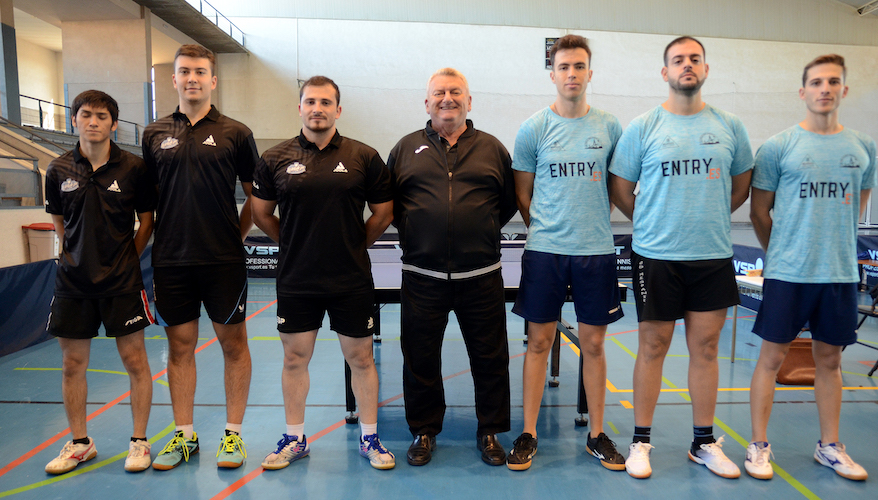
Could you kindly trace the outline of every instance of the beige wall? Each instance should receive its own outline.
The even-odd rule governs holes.
[[[23,264],[28,261],[27,241],[22,230],[21,226],[39,222],[52,222],[51,216],[46,212],[44,207],[35,207],[33,208],[13,208],[0,210],[0,235],[2,235],[2,251],[0,251],[0,267],[4,267]]]

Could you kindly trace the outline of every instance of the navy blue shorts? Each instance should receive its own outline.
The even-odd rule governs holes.
[[[857,339],[856,327],[857,319],[857,283],[800,284],[771,279],[765,279],[763,287],[763,296],[753,330],[761,339],[780,344],[788,343],[795,339],[805,324],[809,322],[811,338],[830,345],[843,346],[855,343]]]
[[[280,333],[297,333],[318,330],[322,324],[325,314],[329,313],[330,329],[343,336],[356,338],[369,337],[372,333],[374,306],[374,291],[370,290],[366,292],[350,293],[343,295],[315,296],[278,296],[277,309],[277,328]]]
[[[512,311],[530,322],[539,323],[554,322],[558,320],[560,311],[570,289],[578,322],[591,325],[606,325],[616,321],[623,316],[616,272],[616,258],[614,254],[591,256],[568,256],[525,250],[522,259],[522,271],[519,291]]]

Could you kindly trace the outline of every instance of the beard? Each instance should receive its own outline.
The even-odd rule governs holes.
[[[678,94],[690,97],[698,93],[703,85],[705,81],[705,79],[698,80],[694,83],[681,84],[679,80],[673,80],[669,79],[669,84],[670,88],[674,90]]]

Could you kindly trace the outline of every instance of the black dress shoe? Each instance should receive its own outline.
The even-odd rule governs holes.
[[[413,466],[420,466],[428,464],[432,457],[432,451],[434,451],[436,447],[436,440],[435,436],[425,434],[421,434],[416,436],[413,442],[410,446],[407,452],[407,462]]]
[[[493,466],[499,466],[504,464],[506,460],[506,454],[504,449],[497,439],[495,434],[488,434],[478,437],[478,448],[481,452],[481,457],[484,462]]]

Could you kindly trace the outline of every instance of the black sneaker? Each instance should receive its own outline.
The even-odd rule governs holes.
[[[511,470],[527,470],[531,465],[532,459],[537,451],[537,444],[538,440],[529,433],[522,433],[513,443],[513,449],[508,456],[506,461],[507,467]]]
[[[612,470],[625,470],[625,458],[617,451],[615,443],[602,431],[597,438],[593,438],[589,435],[587,442],[587,451],[592,455],[599,459],[602,465],[606,468]]]

